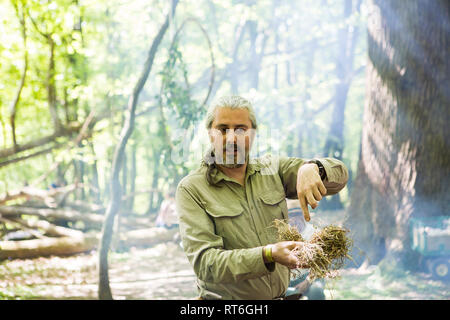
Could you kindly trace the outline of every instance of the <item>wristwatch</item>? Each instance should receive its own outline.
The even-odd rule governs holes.
[[[321,179],[323,182],[326,178],[327,177],[326,172],[323,165],[319,160],[313,159],[306,162],[307,163],[313,163],[317,165],[319,169],[319,174],[321,178]]]

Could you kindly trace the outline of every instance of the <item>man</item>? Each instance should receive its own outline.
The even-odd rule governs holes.
[[[257,126],[255,115],[250,102],[238,96],[226,96],[218,100],[208,111],[206,122],[212,148],[205,158],[200,168],[192,172],[179,183],[176,194],[177,211],[179,215],[180,232],[185,252],[197,276],[197,285],[201,299],[282,299],[289,284],[289,269],[302,267],[306,267],[292,252],[299,246],[299,242],[289,241],[277,242],[276,234],[273,230],[273,220],[278,219],[288,219],[288,211],[285,198],[298,199],[306,221],[310,220],[308,205],[315,209],[323,196],[337,193],[345,186],[348,176],[347,170],[342,162],[330,158],[318,159],[311,163],[299,158],[279,157],[265,157],[249,160],[249,154]]]

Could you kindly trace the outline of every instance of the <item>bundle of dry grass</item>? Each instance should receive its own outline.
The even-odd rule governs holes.
[[[309,266],[310,271],[308,277],[310,281],[319,278],[334,278],[338,276],[338,270],[343,267],[346,258],[351,259],[349,252],[354,242],[347,236],[348,230],[339,226],[329,225],[322,229],[315,231],[309,241],[305,241],[296,228],[281,220],[275,220],[274,225],[277,230],[279,241],[298,241],[303,242],[303,246],[298,248],[295,252],[299,259]]]

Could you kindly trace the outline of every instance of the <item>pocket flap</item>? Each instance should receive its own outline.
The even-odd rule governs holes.
[[[260,196],[261,200],[266,204],[273,205],[275,205],[279,203],[284,200],[285,200],[285,194],[277,191],[271,191],[265,193]]]
[[[209,215],[215,218],[226,217],[235,217],[240,215],[244,212],[242,206],[238,205],[230,205],[226,206],[220,205],[207,205],[209,206],[205,206],[205,209]]]

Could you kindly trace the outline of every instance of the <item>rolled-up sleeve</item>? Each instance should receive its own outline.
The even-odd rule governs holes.
[[[343,162],[337,159],[331,158],[319,158],[318,160],[323,164],[327,177],[324,182],[324,185],[327,190],[327,195],[332,195],[337,193],[345,187],[348,180],[348,170]]]
[[[179,215],[180,234],[185,252],[190,263],[193,267],[195,273],[200,280],[216,283],[226,283],[237,282],[248,279],[257,278],[268,274],[274,270],[274,266],[267,266],[264,262],[262,255],[262,247],[257,247],[246,249],[236,249],[228,250],[224,249],[223,240],[220,236],[215,233],[215,229],[213,221],[203,208],[201,200],[197,198],[188,188],[180,184],[177,189],[176,196],[177,211]]]
[[[315,158],[323,164],[327,177],[323,182],[325,187],[327,190],[327,196],[335,194],[344,188],[348,179],[348,171],[345,165],[342,161],[332,158]],[[297,177],[299,168],[308,161],[304,159],[292,157],[278,157],[279,165],[279,172],[287,198],[292,199],[297,199],[298,197],[296,189],[297,185]]]

